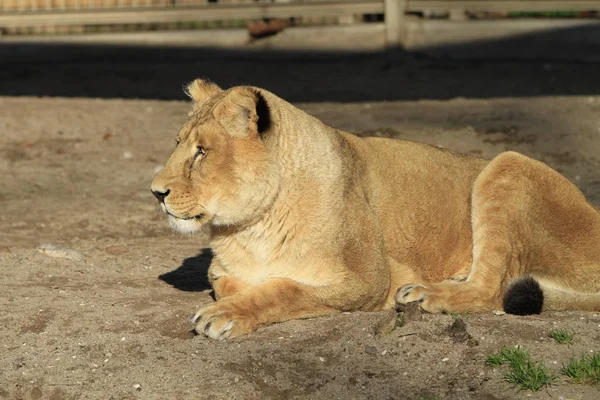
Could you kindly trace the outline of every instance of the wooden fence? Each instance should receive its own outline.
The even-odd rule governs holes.
[[[405,38],[405,17],[407,12],[449,12],[455,15],[487,11],[583,11],[600,10],[600,0],[384,0],[287,0],[283,1],[255,0],[219,0],[218,2],[209,0],[0,0],[0,28],[17,28],[21,27],[103,25],[164,23],[198,21],[248,20],[265,18],[318,17],[375,14],[384,14],[385,18],[387,43],[391,46],[402,46]]]

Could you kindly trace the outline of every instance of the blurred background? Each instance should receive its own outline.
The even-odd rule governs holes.
[[[432,98],[524,96],[597,93],[600,86],[595,63],[600,62],[600,1],[435,0],[61,0],[0,0],[0,95],[24,95],[183,99],[181,85],[197,77],[208,77],[224,86],[246,83],[265,87],[292,101],[358,101]]]

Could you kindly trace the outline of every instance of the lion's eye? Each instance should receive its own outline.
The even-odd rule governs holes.
[[[203,147],[199,146],[198,146],[194,157],[197,158],[197,157],[206,155],[206,151]]]

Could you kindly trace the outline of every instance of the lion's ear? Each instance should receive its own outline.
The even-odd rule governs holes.
[[[200,103],[224,91],[219,86],[214,83],[207,80],[200,79],[196,79],[187,85],[184,91],[194,102]]]
[[[244,137],[253,134],[257,134],[257,122],[258,118],[257,111],[257,104],[258,98],[256,94],[247,88],[241,87],[237,87],[229,90],[226,95],[218,105],[214,108],[214,116],[224,129],[233,137]]]

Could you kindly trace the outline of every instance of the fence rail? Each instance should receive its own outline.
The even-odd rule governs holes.
[[[407,12],[431,11],[459,13],[489,11],[587,11],[600,10],[600,0],[356,0],[334,1],[313,0],[278,2],[243,0],[222,0],[218,3],[210,3],[206,0],[0,0],[3,4],[0,8],[0,28],[19,28],[51,26],[123,24],[166,23],[174,22],[205,21],[246,20],[265,18],[315,17],[341,16],[367,14],[385,14],[387,43],[392,46],[400,45],[404,42],[405,16]]]
[[[384,12],[383,2],[379,1],[366,1],[328,2],[298,3],[262,3],[230,5],[226,4],[199,6],[180,5],[176,7],[159,7],[116,9],[112,8],[93,10],[80,10],[10,13],[0,13],[0,26],[8,27],[39,26],[91,25],[114,24],[157,23],[246,19],[302,17],[335,16],[353,14],[375,14]]]

